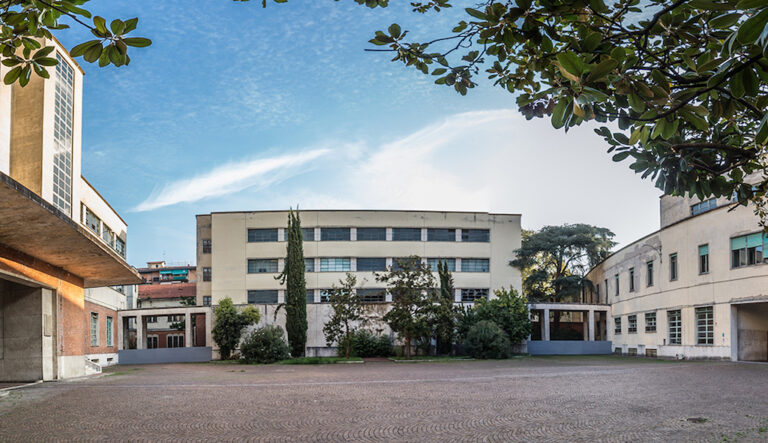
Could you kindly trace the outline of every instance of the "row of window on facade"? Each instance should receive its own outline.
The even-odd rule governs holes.
[[[94,213],[85,205],[81,203],[81,222],[97,236],[101,239],[121,256],[125,258],[126,250],[126,243],[115,233]]]
[[[768,234],[762,232],[731,238],[731,268],[739,268],[768,262]],[[698,245],[698,258],[697,262],[699,275],[704,275],[710,273],[710,252],[708,244]],[[669,281],[677,281],[679,274],[677,253],[670,253],[669,258]],[[654,283],[654,260],[646,262],[646,287],[652,287]],[[628,286],[629,292],[636,292],[635,276],[636,277],[635,267],[630,267],[628,271]],[[614,295],[618,296],[620,292],[620,276],[617,272],[614,276]],[[600,294],[600,285],[596,284],[596,293],[599,300]],[[604,288],[608,293],[608,279],[604,279]]]
[[[714,345],[714,319],[712,306],[700,307],[695,309],[696,329],[696,345]],[[667,310],[667,329],[668,335],[667,340],[667,344],[672,345],[682,345],[682,319],[681,310]],[[645,325],[644,329],[646,333],[656,333],[657,329],[657,312],[648,312],[643,314]],[[638,314],[627,315],[627,334],[637,333],[638,329]],[[618,335],[622,334],[622,317],[614,317],[614,334]]]
[[[355,293],[363,303],[383,303],[387,301],[387,290],[383,288],[357,288]],[[249,304],[278,304],[278,290],[249,290],[247,293],[247,300]],[[460,290],[461,298],[461,302],[470,303],[482,298],[487,299],[489,295],[489,288],[465,288]],[[316,289],[307,289],[306,294],[306,300],[308,304],[319,303],[329,303],[332,293],[332,289],[317,289],[319,297],[315,297]],[[203,306],[211,306],[211,296],[203,296]]]
[[[337,227],[324,227],[322,228],[302,228],[302,236],[304,241],[414,241],[465,242],[490,242],[490,229],[432,228],[387,228],[383,227],[361,228]],[[280,230],[276,228],[265,228],[261,229],[247,229],[247,242],[272,242],[282,241],[286,239],[280,237]],[[316,230],[320,232],[316,237]],[[205,240],[203,247],[205,253]],[[210,248],[210,240],[207,244]]]
[[[166,347],[171,348],[184,347],[184,335],[178,334],[171,335],[166,335]],[[159,337],[156,335],[148,335],[146,339],[147,341],[147,349],[157,349],[159,344]]]
[[[100,345],[99,334],[100,329],[99,318],[99,314],[92,311],[90,318],[90,347],[96,347]],[[113,317],[109,316],[106,316],[105,323],[106,342],[105,346],[109,347],[113,345]]]
[[[364,258],[319,258],[319,267],[316,266],[316,260],[312,258],[305,259],[305,272],[351,272],[353,263],[357,272],[370,271],[386,271],[388,260],[384,257],[366,257]],[[247,272],[251,274],[256,273],[274,273],[278,272],[279,259],[247,259]],[[460,263],[460,272],[489,272],[489,259],[477,258],[461,258]],[[426,263],[433,271],[437,271],[439,262],[445,263],[450,271],[455,272],[457,259],[453,258],[427,258]],[[409,258],[392,258],[391,265],[394,270],[399,270]]]

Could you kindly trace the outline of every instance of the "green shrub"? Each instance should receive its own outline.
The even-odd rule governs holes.
[[[269,363],[290,358],[289,349],[284,337],[283,329],[277,325],[268,325],[253,331],[245,337],[240,347],[243,357],[247,362],[264,363]]]
[[[464,345],[469,355],[475,358],[482,359],[495,359],[508,358],[510,353],[510,343],[504,331],[492,321],[483,320],[478,322],[470,328],[465,339]]]
[[[388,336],[378,336],[366,330],[358,330],[351,334],[351,355],[357,357],[378,357],[376,356],[386,357],[392,355],[393,351],[391,342]],[[338,347],[339,356],[343,356],[346,341],[342,341]]]

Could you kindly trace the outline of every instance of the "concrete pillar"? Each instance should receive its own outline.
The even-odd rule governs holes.
[[[543,328],[542,340],[549,341],[550,339],[550,308],[544,308],[543,313]]]
[[[184,339],[185,347],[192,347],[192,326],[191,315],[188,310],[185,314],[185,335]]]
[[[124,349],[124,331],[125,327],[126,319],[118,313],[117,322],[116,327],[117,325],[117,347],[118,351]]]
[[[143,316],[139,313],[136,317],[136,349],[146,349],[146,341],[144,320]]]
[[[590,309],[587,313],[588,317],[588,333],[589,331],[588,340],[591,341],[595,341],[595,326],[594,317],[595,311]]]
[[[205,346],[209,347],[213,347],[212,334],[212,325],[213,309],[209,309],[205,314],[205,329],[206,327],[205,335]]]

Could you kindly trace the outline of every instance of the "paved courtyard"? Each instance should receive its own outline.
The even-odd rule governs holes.
[[[7,392],[0,400],[0,441],[79,440],[289,440],[328,441],[351,440],[449,441],[458,440],[526,441],[747,441],[768,440],[768,365],[701,362],[671,362],[615,357],[532,357],[501,361],[480,361],[403,364],[387,362],[314,366],[256,366],[217,364],[193,364],[120,366],[97,378],[39,384]]]

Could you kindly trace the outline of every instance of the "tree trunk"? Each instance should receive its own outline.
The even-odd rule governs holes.
[[[406,358],[409,359],[411,358],[411,337],[410,335],[406,335],[406,350],[405,355],[406,353]]]

